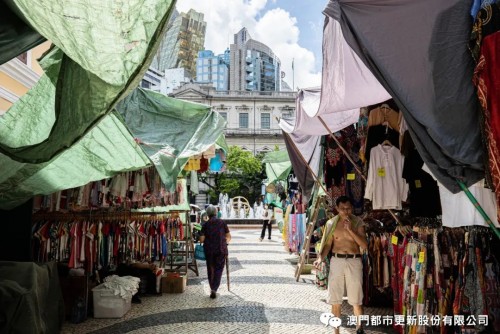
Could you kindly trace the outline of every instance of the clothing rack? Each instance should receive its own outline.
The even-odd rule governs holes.
[[[34,237],[33,256],[40,261],[48,260],[69,261],[72,268],[84,267],[89,273],[101,267],[133,260],[160,261],[160,267],[170,264],[172,270],[174,253],[173,242],[186,243],[182,250],[183,264],[176,263],[176,269],[190,268],[198,275],[197,263],[194,257],[194,247],[192,238],[191,225],[187,220],[184,224],[180,218],[180,214],[187,211],[156,212],[90,211],[74,212],[39,212],[33,215],[33,233]],[[180,256],[180,252],[175,249],[175,256]],[[166,260],[170,255],[170,261]]]

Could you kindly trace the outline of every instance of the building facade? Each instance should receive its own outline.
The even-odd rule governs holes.
[[[49,49],[51,42],[45,42],[30,50],[24,53],[4,64],[0,65],[0,115],[4,114],[6,111],[38,81],[43,72],[42,68],[38,64],[37,59],[42,56],[43,53]]]
[[[281,89],[281,64],[278,58],[269,47],[262,43],[252,39],[246,28],[242,28],[238,33],[234,35],[234,44],[230,44],[230,77],[229,90],[240,91],[272,91],[279,92]]]
[[[229,71],[230,53],[229,49],[222,54],[215,56],[213,52],[209,50],[200,51],[198,55],[196,71],[196,82],[203,84],[212,84],[216,90],[227,91],[229,87]]]
[[[145,74],[140,84],[141,87],[147,89],[162,93],[167,95],[167,82],[164,74],[154,68],[150,67]]]
[[[236,145],[255,154],[272,151],[277,146],[281,149],[285,149],[285,144],[281,129],[278,124],[277,118],[289,118],[294,117],[296,92],[269,92],[247,91],[218,91],[210,85],[204,85],[196,83],[188,83],[175,90],[170,96],[180,99],[209,105],[222,116],[226,119],[227,123],[225,131],[226,140],[229,146]]]
[[[206,29],[206,23],[204,20],[204,14],[195,11],[191,9],[186,13],[180,13],[172,20],[165,35],[162,40],[154,60],[152,66],[162,72],[168,69],[184,67],[188,72],[190,77],[194,77],[196,73],[196,61],[199,51],[204,50],[204,45]]]
[[[185,68],[174,68],[165,70],[166,90],[163,94],[167,95],[173,92],[177,88],[184,84],[192,81],[192,76],[191,78],[188,72]]]

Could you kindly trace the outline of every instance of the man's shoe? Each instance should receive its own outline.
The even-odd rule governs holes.
[[[262,243],[263,239],[262,237],[258,239],[260,240],[258,241],[261,241]]]
[[[215,291],[211,291],[210,297],[211,299],[215,299],[216,297],[216,292]]]
[[[364,334],[365,333],[363,329],[364,328],[358,328],[356,332],[356,334]]]

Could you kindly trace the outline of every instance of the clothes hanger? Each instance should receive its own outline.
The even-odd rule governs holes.
[[[382,146],[388,146],[392,147],[393,146],[391,142],[387,139],[382,142]]]

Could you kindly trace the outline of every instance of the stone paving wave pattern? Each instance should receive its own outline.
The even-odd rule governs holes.
[[[133,304],[131,309],[122,319],[97,319],[91,318],[80,324],[65,323],[61,333],[132,333],[137,334],[180,333],[287,333],[311,333],[320,334],[333,332],[333,328],[322,325],[319,318],[322,313],[330,312],[330,306],[325,303],[326,291],[318,290],[314,285],[314,275],[302,275],[298,283],[294,277],[297,256],[289,254],[284,248],[277,233],[273,237],[272,241],[259,242],[260,229],[248,230],[235,230],[229,249],[231,292],[227,289],[225,272],[216,300],[208,298],[210,291],[206,274],[206,264],[199,261],[200,276],[196,277],[190,270],[187,290],[181,294],[167,294],[143,297],[141,304]],[[366,334],[393,333],[392,328],[374,327],[366,327]],[[388,315],[391,310],[380,308],[366,308],[365,314],[374,315]],[[352,308],[345,302],[342,307],[343,316],[343,324],[347,324],[347,315],[352,314]],[[344,327],[341,328],[341,334],[356,332],[353,328]]]

